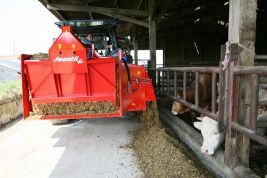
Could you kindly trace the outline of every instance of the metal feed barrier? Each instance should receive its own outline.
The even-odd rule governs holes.
[[[247,167],[243,167],[238,163],[233,164],[238,154],[237,144],[236,146],[237,133],[240,133],[246,137],[263,145],[267,146],[267,137],[260,135],[256,133],[257,113],[258,105],[266,105],[267,103],[265,102],[258,103],[259,85],[259,77],[267,76],[267,66],[240,66],[238,59],[238,51],[234,50],[238,44],[231,44],[229,47],[231,53],[227,54],[225,52],[225,46],[222,47],[221,54],[220,67],[169,67],[150,69],[154,75],[154,83],[158,95],[163,95],[168,97],[174,101],[180,102],[182,104],[197,112],[207,116],[219,122],[219,127],[220,131],[224,130],[226,132],[225,151],[222,159],[227,166],[233,170],[235,175],[248,177],[251,176],[255,176]],[[211,110],[208,110],[199,106],[199,73],[208,73],[212,75],[211,102]],[[240,79],[243,76],[250,77],[251,86],[250,103],[238,103],[240,95],[239,91]],[[249,123],[242,124],[238,122],[239,113],[238,110],[240,104],[245,104],[249,110],[250,115],[244,117],[249,117]],[[186,88],[192,79],[192,77],[195,81],[195,103],[190,103],[186,97]],[[182,91],[183,96],[177,98],[177,91]],[[214,174],[221,176],[214,168],[209,169],[216,172]],[[265,56],[256,56],[256,58],[261,59]],[[223,60],[228,54],[228,61]],[[206,164],[208,168],[213,166]],[[194,143],[190,145],[194,148]],[[219,100],[217,105],[217,96]],[[218,82],[218,91],[217,88],[217,80]],[[228,176],[234,174],[226,174]],[[213,162],[207,162],[211,164]]]
[[[157,75],[156,76],[157,80],[156,85],[157,91],[163,95],[167,96],[174,100],[175,101],[179,102],[192,109],[198,112],[208,116],[216,120],[217,117],[215,113],[216,103],[216,82],[217,74],[219,74],[219,68],[217,67],[165,67],[167,68],[162,68],[154,69],[152,70],[156,70]],[[200,107],[199,104],[199,73],[211,73],[212,75],[212,112]],[[195,76],[195,104],[191,103],[186,100],[186,88],[188,83],[187,80],[188,77],[191,82],[192,80],[192,76]],[[181,90],[182,88],[183,94],[183,98],[177,97],[177,91]],[[163,77],[163,79],[160,77],[165,75],[163,74],[166,73],[166,82]],[[182,75],[182,79],[180,80],[176,79]],[[173,77],[172,79],[171,77],[171,72]],[[173,95],[169,94],[173,92]],[[173,84],[171,87],[171,83]],[[178,85],[181,84],[182,82],[182,85]]]

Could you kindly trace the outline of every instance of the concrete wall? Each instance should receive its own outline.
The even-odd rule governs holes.
[[[22,114],[22,105],[21,96],[19,96],[11,99],[6,102],[1,101],[0,108],[0,128],[1,126],[1,125],[6,124],[12,120],[17,118],[18,117]]]

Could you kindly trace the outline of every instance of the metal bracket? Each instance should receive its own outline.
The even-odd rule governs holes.
[[[235,61],[239,59],[239,45],[236,43],[230,43],[230,53],[231,61]]]
[[[236,43],[232,43],[229,41],[227,41],[225,45],[225,54],[223,62],[222,60],[223,70],[225,70],[226,69],[231,61],[237,61],[239,58],[239,45]]]

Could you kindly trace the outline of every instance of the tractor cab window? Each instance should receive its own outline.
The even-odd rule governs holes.
[[[107,19],[103,20],[72,20],[56,22],[56,25],[61,28],[63,26],[71,26],[72,30],[72,34],[73,32],[77,38],[78,37],[84,45],[90,48],[91,45],[94,44],[95,48],[101,55],[106,56],[111,56],[118,50],[117,41],[116,29],[117,25],[116,21],[110,19]],[[92,34],[92,39],[89,40],[85,38],[88,34]]]
[[[94,44],[95,50],[100,54],[103,56],[109,56],[114,49],[114,46],[113,46],[111,41],[109,35],[101,34],[90,34],[91,38],[88,39],[88,35],[83,35],[79,37],[83,44],[84,44],[89,47],[90,47],[91,44]]]

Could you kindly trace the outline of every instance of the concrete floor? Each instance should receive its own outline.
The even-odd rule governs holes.
[[[142,173],[137,167],[136,159],[134,155],[133,150],[122,147],[129,143],[132,137],[132,131],[136,130],[141,126],[139,122],[134,119],[125,119],[113,118],[111,119],[93,119],[83,120],[59,126],[54,126],[48,121],[27,121],[21,120],[15,123],[11,124],[4,128],[0,129],[0,178],[6,178],[25,177],[30,178],[53,177],[63,177],[76,178],[80,177],[105,178],[115,178],[120,177],[124,178],[139,177],[143,177]]]

